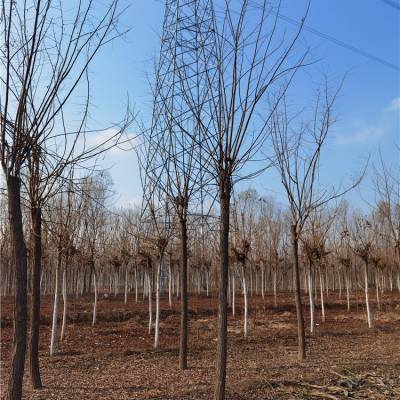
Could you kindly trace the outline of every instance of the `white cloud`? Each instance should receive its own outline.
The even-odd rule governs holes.
[[[381,111],[378,115],[377,121],[372,124],[368,123],[365,121],[353,121],[353,127],[349,130],[347,134],[337,136],[335,140],[335,144],[340,145],[346,145],[358,143],[359,144],[378,139],[384,135],[390,128],[393,117],[392,112],[400,112],[400,97],[396,97],[385,107]]]
[[[125,132],[127,133],[119,134],[118,128],[110,128],[108,129],[88,134],[86,137],[86,148],[92,148],[98,146],[110,149],[108,151],[111,155],[115,156],[123,154],[133,149],[136,141],[136,135],[132,133]]]
[[[384,133],[384,129],[377,127],[365,127],[367,128],[362,128],[358,130],[354,133],[347,135],[348,136],[341,135],[336,138],[335,143],[339,145],[344,145],[358,143],[363,143],[371,139],[381,137]]]
[[[395,98],[394,98],[387,107],[386,110],[387,111],[391,112],[394,111],[400,111],[400,96]]]

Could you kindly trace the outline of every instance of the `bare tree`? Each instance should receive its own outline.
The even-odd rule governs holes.
[[[17,290],[15,304],[15,324],[14,347],[8,387],[8,398],[17,399],[21,398],[26,344],[27,319],[26,278],[27,261],[21,213],[21,172],[30,153],[35,150],[36,145],[46,139],[48,143],[55,139],[54,131],[48,128],[57,124],[63,125],[66,104],[85,76],[88,66],[100,48],[118,34],[115,30],[118,17],[118,1],[114,0],[99,10],[98,18],[93,18],[95,6],[93,2],[79,3],[78,7],[67,11],[61,3],[56,5],[50,0],[18,3],[12,1],[1,1],[1,34],[4,38],[4,45],[1,49],[2,81],[0,159],[7,183],[13,243],[15,250],[16,280]],[[40,386],[38,371],[35,366],[34,385]]]
[[[343,231],[342,236],[344,237],[348,237],[350,241],[352,249],[356,255],[360,257],[364,264],[364,288],[368,327],[372,329],[372,316],[369,299],[369,281],[368,277],[369,273],[369,267],[372,259],[374,248],[374,244],[376,236],[376,228],[368,219],[356,214],[354,217],[353,226],[348,230]]]
[[[360,182],[361,177],[352,185],[348,188],[339,192],[333,188],[327,189],[319,185],[319,166],[322,150],[333,122],[333,107],[340,88],[330,95],[326,84],[324,92],[317,91],[316,104],[313,115],[309,123],[300,122],[299,127],[295,127],[296,120],[289,116],[285,102],[283,100],[281,109],[275,112],[271,121],[272,143],[276,166],[289,203],[291,219],[291,234],[295,283],[295,296],[297,319],[298,341],[298,360],[304,360],[306,352],[304,321],[301,297],[299,255],[299,241],[306,222],[312,213],[316,212],[320,207],[337,198],[356,186]]]
[[[257,15],[251,14],[251,6],[249,1],[243,1],[236,12],[231,2],[225,2],[221,18],[216,18],[212,34],[215,38],[208,58],[205,62],[204,75],[205,89],[200,106],[192,87],[186,86],[183,92],[201,132],[201,147],[211,160],[208,169],[217,188],[220,207],[220,242],[218,320],[218,334],[215,399],[223,399],[225,395],[226,361],[227,355],[227,295],[229,260],[230,204],[233,187],[237,181],[254,175],[248,173],[240,174],[247,162],[252,160],[264,143],[267,136],[267,122],[297,69],[302,65],[305,55],[301,54],[297,59],[293,60],[294,46],[302,28],[286,44],[277,36],[278,15],[271,12],[266,1],[261,2],[261,6],[257,8]],[[268,113],[260,116],[259,112],[264,100],[269,97],[271,106]]]
[[[98,277],[96,265],[100,254],[104,250],[107,218],[107,210],[110,206],[110,200],[113,194],[112,189],[112,180],[109,174],[105,172],[101,172],[91,176],[84,178],[82,184],[82,194],[85,198],[82,207],[84,213],[83,217],[84,229],[83,227],[86,244],[87,259],[90,271],[89,287],[93,280],[94,294],[93,312],[92,321],[92,325],[96,324],[97,316],[98,284]]]
[[[244,333],[244,337],[247,337],[248,329],[248,290],[247,275],[251,275],[252,261],[252,255],[255,243],[254,243],[256,215],[256,208],[258,197],[256,190],[249,190],[241,192],[237,195],[233,202],[232,219],[233,219],[232,248],[234,263],[234,267],[238,267],[241,279],[244,302],[243,329]]]
[[[391,168],[385,164],[385,163],[381,154],[379,168],[375,168],[373,180],[377,196],[378,206],[377,204],[378,211],[382,216],[387,225],[387,231],[381,230],[382,234],[389,238],[395,251],[397,268],[397,276],[400,283],[400,178],[397,167]]]
[[[213,2],[209,0],[197,0],[190,2],[166,2],[164,10],[163,31],[159,58],[156,68],[151,128],[143,134],[148,152],[147,157],[152,159],[152,173],[148,174],[148,179],[157,180],[152,184],[158,186],[174,210],[179,228],[180,248],[180,296],[181,308],[179,368],[187,369],[188,325],[188,221],[190,212],[195,208],[193,203],[200,203],[200,217],[203,218],[203,192],[205,188],[205,165],[208,158],[199,145],[201,140],[199,124],[193,116],[193,112],[186,101],[184,92],[189,86],[198,111],[203,107],[203,102],[207,101],[204,68],[212,48]]]
[[[326,243],[329,230],[335,217],[335,213],[323,213],[319,211],[312,213],[309,218],[305,227],[303,236],[300,238],[303,246],[303,252],[308,264],[307,278],[310,307],[310,332],[313,333],[315,324],[314,323],[315,306],[314,299],[315,297],[313,291],[316,286],[316,277],[317,271],[319,276],[320,294],[322,321],[325,321],[325,313],[323,289],[323,283],[321,270],[323,266],[324,259],[328,256],[329,252],[327,249]]]
[[[137,149],[143,193],[141,216],[141,225],[148,225],[144,231],[146,235],[143,239],[151,250],[156,260],[157,265],[156,276],[156,305],[155,328],[154,346],[156,349],[159,345],[159,334],[161,275],[164,268],[164,264],[167,248],[174,233],[174,228],[173,207],[166,193],[170,193],[166,187],[170,184],[169,175],[166,169],[170,165],[165,161],[160,163],[160,157],[162,161],[162,153],[159,152],[155,132],[151,129],[149,138]],[[151,297],[151,292],[149,287],[149,297]],[[149,298],[149,307],[151,303]],[[151,331],[151,322],[149,329]]]

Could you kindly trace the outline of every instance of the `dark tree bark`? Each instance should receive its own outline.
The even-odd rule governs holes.
[[[297,226],[295,224],[291,226],[291,231],[293,252],[294,262],[295,286],[295,296],[296,310],[297,320],[298,342],[298,358],[301,362],[306,358],[306,347],[305,332],[303,310],[301,298],[300,275],[299,267],[298,244]]]
[[[181,310],[180,333],[179,365],[180,369],[187,369],[188,327],[188,298],[187,265],[188,267],[187,230],[186,219],[181,219],[180,223],[181,233],[181,269],[180,273],[181,285]]]
[[[13,351],[8,384],[7,395],[7,400],[17,400],[21,399],[26,349],[27,323],[27,254],[23,231],[20,191],[21,184],[21,180],[19,176],[8,175],[7,179],[9,216],[11,229],[11,237],[14,251],[15,273],[15,286],[14,323]]]
[[[39,356],[38,352],[40,323],[40,287],[41,265],[42,248],[41,235],[41,228],[42,220],[40,207],[35,207],[31,209],[32,230],[33,256],[32,286],[31,301],[31,315],[30,338],[30,375],[33,388],[38,389],[42,388],[42,385],[39,366]]]
[[[231,186],[229,181],[227,182],[224,181],[220,190],[220,213],[221,217],[220,224],[220,257],[219,274],[218,278],[219,282],[218,311],[218,321],[217,325],[218,335],[217,359],[216,368],[216,382],[214,396],[214,400],[223,400],[225,396],[226,366],[227,362],[227,286],[228,280],[229,232],[230,206]]]

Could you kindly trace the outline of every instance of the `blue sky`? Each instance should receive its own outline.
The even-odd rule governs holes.
[[[299,75],[290,95],[299,106],[311,103],[311,89],[316,87],[325,74],[335,83],[346,74],[346,79],[335,109],[338,120],[333,129],[322,160],[321,175],[325,183],[349,182],[351,176],[358,173],[369,156],[370,164],[377,163],[379,151],[388,164],[400,168],[400,156],[393,143],[400,143],[400,72],[343,48],[304,30],[300,46],[310,46],[312,59],[321,60]],[[128,95],[135,108],[145,116],[149,114],[151,98],[149,91],[148,74],[152,72],[154,60],[158,53],[163,11],[163,2],[154,0],[123,1],[129,7],[122,19],[123,27],[131,29],[124,39],[116,41],[104,49],[91,67],[92,87],[92,125],[105,126],[120,119],[123,115]],[[400,67],[400,11],[381,0],[313,0],[305,25]],[[134,152],[115,151],[106,156],[104,163],[110,170],[118,196],[118,204],[123,205],[140,201],[140,184]],[[256,187],[263,194],[275,193],[284,202],[278,178],[271,169],[255,180],[243,185]],[[365,179],[362,185],[346,198],[356,207],[367,209],[366,202],[374,202],[370,179]],[[308,2],[301,0],[283,0],[281,14],[300,21]],[[294,26],[281,19],[281,28],[293,33]]]

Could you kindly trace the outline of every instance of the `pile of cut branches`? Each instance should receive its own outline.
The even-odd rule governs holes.
[[[355,374],[350,371],[338,372],[333,370],[331,371],[336,377],[332,379],[326,385],[303,382],[299,382],[296,388],[292,387],[285,392],[302,396],[308,399],[316,398],[336,400],[343,399],[382,399],[380,400],[400,399],[400,376],[396,378],[383,378],[374,373]]]

